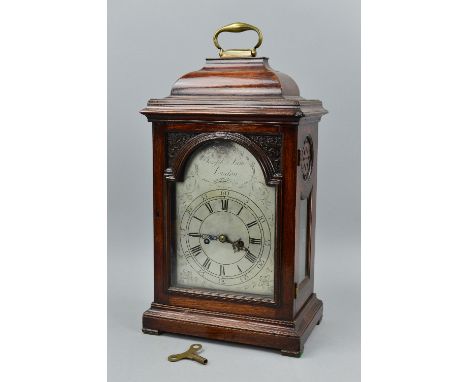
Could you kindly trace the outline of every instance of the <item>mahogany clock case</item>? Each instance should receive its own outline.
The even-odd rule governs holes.
[[[150,334],[170,332],[279,349],[285,355],[300,356],[305,340],[322,318],[323,310],[322,302],[315,296],[313,284],[314,264],[318,138],[318,122],[326,112],[320,101],[308,101],[300,97],[297,85],[290,77],[272,69],[265,58],[208,59],[204,68],[181,77],[175,84],[169,97],[157,100],[152,99],[142,112],[152,124],[153,135],[154,219],[154,301],[143,316],[143,332]],[[176,287],[171,284],[171,258],[173,251],[174,184],[182,179],[186,162],[197,149],[216,141],[230,141],[240,144],[252,153],[262,168],[267,184],[276,187],[276,240],[274,298]],[[299,280],[299,260],[298,249],[301,200],[305,200],[307,207],[307,252],[304,278]]]

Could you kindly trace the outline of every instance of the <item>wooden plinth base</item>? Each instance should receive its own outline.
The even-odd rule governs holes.
[[[313,294],[293,321],[274,320],[241,315],[233,315],[171,306],[153,303],[150,309],[143,313],[143,333],[158,335],[165,332],[174,333],[239,343],[277,349],[281,350],[282,355],[298,357],[302,354],[305,341],[313,329],[321,320],[323,313],[323,303]]]

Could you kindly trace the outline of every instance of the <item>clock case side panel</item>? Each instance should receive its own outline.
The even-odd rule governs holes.
[[[275,299],[271,301],[254,298],[243,299],[223,293],[202,293],[196,289],[181,289],[171,286],[171,253],[170,249],[173,244],[172,232],[167,228],[164,237],[164,250],[159,253],[155,253],[155,257],[165,257],[156,262],[163,267],[156,269],[159,291],[154,295],[159,297],[155,302],[174,306],[235,314],[244,314],[275,319],[290,319],[292,314],[292,302],[290,298],[291,291],[287,293],[281,286],[284,284],[285,268],[290,270],[290,279],[293,274],[293,264],[284,264],[282,249],[282,225],[284,177],[281,168],[281,164],[286,156],[287,146],[285,136],[287,130],[280,124],[263,124],[251,121],[237,122],[217,121],[214,126],[203,122],[177,122],[164,124],[162,133],[165,138],[170,134],[185,134],[185,142],[178,148],[176,156],[171,154],[171,148],[166,146],[167,154],[159,159],[164,160],[166,165],[163,186],[164,191],[165,227],[171,227],[173,223],[173,199],[176,180],[180,180],[183,175],[185,162],[197,148],[206,143],[218,139],[225,139],[246,145],[258,161],[264,172],[268,184],[276,187],[277,220],[275,229],[276,233],[275,290]],[[271,153],[266,153],[262,137],[281,137],[279,166],[279,170]],[[255,129],[251,128],[255,123]]]
[[[307,200],[307,205],[306,252],[305,277],[301,280],[298,279],[300,263],[299,249],[297,245],[295,256],[295,274],[296,296],[294,307],[294,312],[296,316],[311,298],[315,298],[314,287],[314,270],[315,248],[316,208],[317,178],[318,133],[318,122],[306,118],[301,120],[297,134],[297,153],[298,157],[297,176],[296,203],[296,213],[295,220],[297,228],[296,231],[296,242],[299,243],[299,232],[301,228],[299,225],[301,200]],[[306,141],[310,142],[312,158],[310,175],[304,174],[301,152]],[[320,304],[323,303],[319,300]]]
[[[165,183],[163,177],[166,164],[165,157],[166,157],[165,130],[165,122],[160,122],[152,121],[152,127],[153,149],[153,236],[154,248],[153,252],[154,280],[154,301],[158,301],[161,303],[167,303],[167,299],[162,292],[165,287],[163,274],[162,270],[168,266],[165,264],[166,258],[163,254],[166,250],[164,237],[166,236],[165,227],[165,223],[167,216],[167,212],[165,206]]]

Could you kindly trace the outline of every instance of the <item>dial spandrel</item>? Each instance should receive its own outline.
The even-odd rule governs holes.
[[[249,151],[236,143],[222,141],[205,146],[196,151],[186,165],[185,180],[176,184],[176,255],[173,273],[173,284],[180,287],[199,288],[269,296],[273,296],[274,274],[275,192],[275,188],[266,185],[263,173],[257,161]]]

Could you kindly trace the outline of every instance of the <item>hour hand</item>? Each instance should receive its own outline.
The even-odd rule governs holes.
[[[219,236],[218,234],[218,240],[222,243],[228,243],[232,245],[234,252],[237,252],[243,249],[244,249],[244,243],[240,238],[237,240],[233,242],[224,234],[220,234]]]
[[[233,242],[224,234],[215,235],[207,234],[203,234],[199,235],[204,239],[205,244],[209,244],[210,241],[218,241],[221,243],[227,243],[232,245],[235,252],[239,251],[244,244],[241,240],[241,239],[236,240],[238,241]]]
[[[232,244],[234,251],[235,252],[239,252],[241,250],[245,249],[244,244],[244,243],[239,237],[239,239],[232,243]]]

